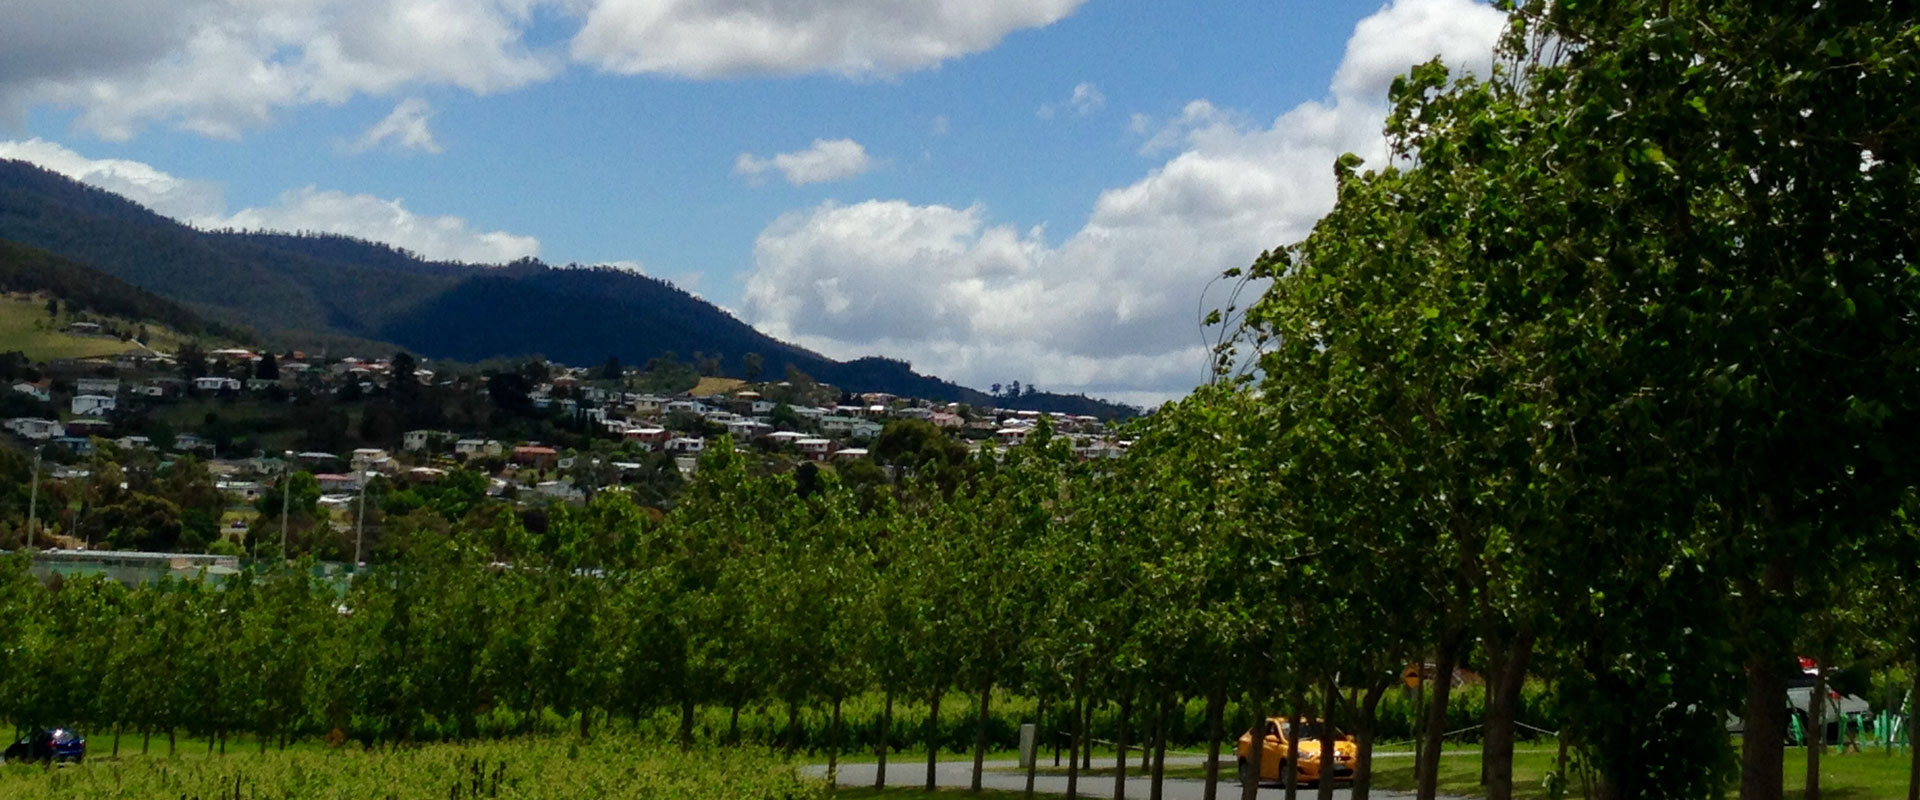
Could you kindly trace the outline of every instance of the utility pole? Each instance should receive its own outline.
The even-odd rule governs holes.
[[[291,483],[291,462],[287,461],[283,467],[283,479],[282,484],[283,503],[281,525],[281,554],[284,561],[288,556],[288,518],[290,507]]]
[[[364,469],[359,476],[361,484],[359,499],[359,509],[356,515],[355,546],[352,568],[357,570],[361,562],[364,521],[366,509],[366,496],[371,484],[367,479]]]
[[[33,469],[31,478],[30,501],[30,510],[28,524],[28,548],[33,549],[35,542],[35,538],[37,518],[37,492],[38,476],[40,471],[42,454],[42,448],[36,447]]]

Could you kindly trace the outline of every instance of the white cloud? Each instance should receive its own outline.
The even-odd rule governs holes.
[[[935,136],[944,136],[950,132],[950,120],[946,115],[942,114],[934,117],[930,125],[930,132]]]
[[[0,157],[27,161],[82,182],[119,193],[161,214],[204,229],[234,228],[338,233],[402,247],[433,259],[488,263],[502,263],[540,252],[537,238],[500,231],[479,231],[457,216],[425,216],[407,209],[401,200],[306,187],[284,192],[273,205],[248,208],[230,214],[225,211],[224,191],[218,183],[180,178],[138,161],[90,159],[57,143],[33,140],[0,142]]]
[[[1222,297],[1202,298],[1204,286],[1224,269],[1246,266],[1260,251],[1302,238],[1333,203],[1332,164],[1345,151],[1377,163],[1386,153],[1381,133],[1386,87],[1393,76],[1436,55],[1485,75],[1503,17],[1491,8],[1464,0],[1400,0],[1357,25],[1326,101],[1305,102],[1260,126],[1198,100],[1155,133],[1149,147],[1181,150],[1138,181],[1100,193],[1084,226],[1054,247],[1038,231],[995,222],[985,210],[878,200],[846,205],[831,203],[782,216],[760,235],[744,298],[746,316],[769,332],[841,358],[879,352],[910,358],[918,368],[975,385],[1019,379],[1049,388],[1145,401],[1181,394],[1203,379],[1209,362],[1198,319]],[[1143,133],[1154,129],[1151,119],[1132,122]]]
[[[435,154],[443,153],[443,149],[434,137],[429,124],[435,110],[424,100],[419,98],[409,98],[399,103],[387,117],[367,130],[348,148],[350,152],[361,153],[386,144],[400,150],[411,150]]]
[[[1072,13],[1085,0],[814,0],[595,0],[571,46],[575,59],[618,74],[656,73],[701,78],[828,72],[857,77],[892,75],[932,67],[950,59],[990,49],[1013,31],[1047,26]]]
[[[0,105],[16,115],[32,105],[47,104],[77,109],[77,125],[107,139],[125,140],[149,124],[162,123],[227,139],[270,121],[279,108],[315,103],[336,104],[360,94],[383,95],[411,85],[447,85],[483,94],[514,88],[554,76],[563,62],[556,54],[536,52],[524,42],[536,0],[188,0],[160,3],[108,0],[104,3],[28,0],[25,8],[10,10],[0,40]]]
[[[1081,116],[1086,116],[1103,107],[1107,101],[1104,95],[1094,84],[1087,82],[1076,84],[1064,106]],[[1035,115],[1042,119],[1052,119],[1056,114],[1056,106],[1050,103],[1039,107]]]
[[[778,170],[793,186],[850,179],[871,170],[872,160],[862,145],[851,139],[821,140],[816,138],[808,149],[777,154],[770,158],[759,158],[743,152],[735,160],[734,173],[756,182],[768,172]]]

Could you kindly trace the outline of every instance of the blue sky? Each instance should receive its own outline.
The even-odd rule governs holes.
[[[32,0],[0,49],[23,54],[0,67],[0,156],[31,159],[200,225],[331,230],[392,242],[437,257],[490,262],[532,253],[552,263],[620,263],[686,286],[772,333],[846,358],[875,352],[910,359],[921,369],[977,385],[1013,380],[1149,403],[1191,389],[1206,364],[1194,321],[1207,277],[1302,235],[1330,201],[1331,159],[1346,150],[1377,158],[1386,81],[1434,55],[1482,71],[1500,18],[1470,1],[1175,3],[1129,0],[491,0],[290,0],[270,15],[237,0],[186,0],[166,19],[114,24],[152,8],[138,0],[109,0],[75,12],[62,0]]]

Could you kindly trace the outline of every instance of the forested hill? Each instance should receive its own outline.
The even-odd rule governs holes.
[[[0,239],[0,292],[39,293],[66,303],[70,309],[138,322],[158,323],[186,335],[200,335],[229,339],[246,339],[245,333],[217,323],[208,323],[188,309],[168,299],[86,266],[35,248]]]
[[[688,360],[696,353],[718,358],[725,375],[744,376],[748,353],[759,355],[763,377],[779,378],[790,365],[821,381],[854,391],[879,391],[922,398],[1112,417],[1131,415],[1133,408],[1084,397],[1039,393],[1004,399],[913,371],[905,362],[878,357],[841,362],[767,336],[711,304],[658,279],[611,268],[552,267],[532,259],[499,266],[435,262],[387,245],[333,235],[195,230],[116,195],[23,162],[0,160],[0,236],[82,263],[178,302],[213,320],[250,326],[271,339],[311,341],[315,337],[340,337],[392,344],[432,358],[470,360],[537,355],[576,365],[598,364],[610,356],[635,366],[669,354]]]

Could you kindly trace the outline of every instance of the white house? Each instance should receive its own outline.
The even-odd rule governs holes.
[[[137,435],[122,436],[115,441],[116,445],[123,449],[151,449],[151,441],[149,437]]]
[[[791,444],[804,439],[815,438],[808,434],[796,432],[784,431],[780,431],[769,434],[767,438],[777,444]]]
[[[214,392],[230,391],[237,392],[242,388],[239,380],[231,378],[218,376],[204,376],[194,379],[194,388],[199,391]]]
[[[884,429],[883,424],[869,420],[857,420],[850,428],[848,432],[851,437],[859,439],[871,439],[879,436]]]
[[[402,444],[403,451],[417,452],[431,448],[437,449],[445,443],[456,439],[456,435],[449,432],[422,429],[409,431],[403,433]]]
[[[726,424],[727,430],[736,440],[747,441],[773,432],[772,426],[766,423],[747,419],[737,419]]]
[[[115,409],[117,400],[114,396],[104,395],[82,394],[71,398],[71,413],[77,416],[103,416]]]
[[[806,438],[795,441],[796,449],[803,455],[814,460],[826,460],[834,451],[834,444],[831,440],[820,438]]]
[[[818,422],[822,431],[829,433],[847,434],[851,432],[854,424],[864,421],[852,416],[833,415],[819,418]]]
[[[762,399],[757,399],[752,401],[751,406],[751,413],[755,415],[762,415],[769,414],[779,405],[773,401]]]
[[[121,389],[121,383],[118,379],[108,378],[80,378],[75,381],[76,394],[117,395]]]
[[[479,439],[460,439],[454,443],[454,450],[456,454],[472,457],[480,456],[485,457],[497,456],[504,452],[502,445],[499,441]]]
[[[666,403],[662,406],[662,412],[668,414],[683,412],[692,413],[697,415],[704,414],[711,409],[704,403],[694,400],[674,400]]]
[[[175,436],[173,450],[180,452],[191,452],[199,450],[212,450],[212,443],[197,434],[191,433],[182,433]]]
[[[833,453],[832,458],[836,460],[862,458],[868,457],[870,451],[865,448],[846,448]]]
[[[692,454],[701,453],[704,449],[704,439],[697,437],[676,437],[669,440],[665,445],[667,452]]]
[[[50,402],[51,396],[51,382],[44,380],[36,383],[23,381],[17,382],[12,386],[14,390],[30,396],[42,402]]]
[[[1003,446],[1017,446],[1024,443],[1031,429],[1018,427],[1008,427],[996,431],[995,437]]]
[[[45,441],[65,436],[65,427],[57,421],[37,418],[15,418],[7,421],[6,425],[8,429],[17,435],[32,440]]]

